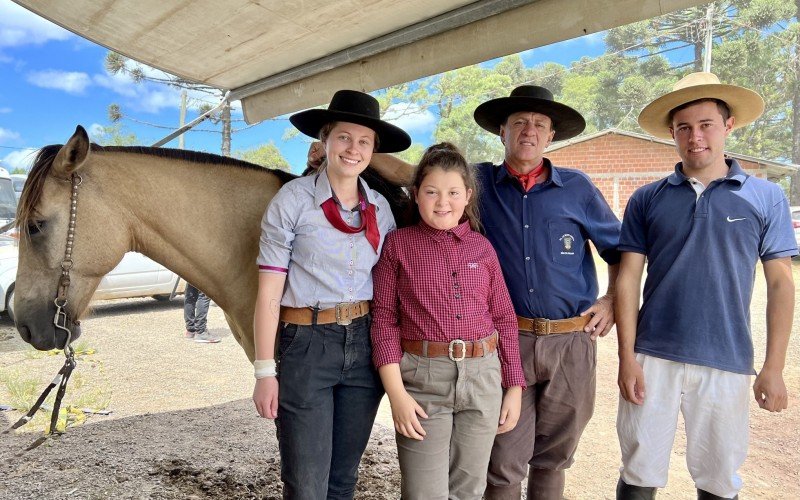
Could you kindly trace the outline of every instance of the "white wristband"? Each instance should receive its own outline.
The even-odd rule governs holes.
[[[260,379],[268,377],[274,377],[277,375],[276,368],[276,361],[273,359],[269,359],[267,360],[255,360],[253,364],[254,364],[254,374],[256,379]]]

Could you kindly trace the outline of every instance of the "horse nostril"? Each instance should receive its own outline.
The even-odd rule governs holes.
[[[28,327],[23,325],[24,326],[18,326],[17,329],[21,337],[26,343],[30,343],[30,338],[31,336]]]

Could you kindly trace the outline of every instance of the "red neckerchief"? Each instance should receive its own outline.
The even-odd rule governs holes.
[[[516,171],[506,162],[503,162],[509,174],[518,179],[525,192],[529,191],[536,183],[536,179],[544,170],[544,159],[532,170],[526,174],[522,174]]]
[[[340,213],[336,202],[333,197],[322,203],[322,209],[328,221],[338,230],[344,233],[353,234],[366,230],[365,236],[377,254],[380,241],[380,234],[377,221],[375,205],[366,202],[363,196],[359,192],[359,202],[358,206],[361,214],[361,225],[358,227],[351,227],[343,220]]]

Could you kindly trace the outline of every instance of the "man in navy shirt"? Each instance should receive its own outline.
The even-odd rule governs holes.
[[[521,419],[512,431],[497,435],[489,468],[486,500],[520,499],[523,479],[528,475],[528,499],[562,499],[566,469],[572,464],[578,441],[593,412],[595,396],[596,337],[606,335],[613,325],[613,289],[619,261],[618,247],[620,224],[601,194],[584,173],[552,165],[542,154],[552,141],[565,140],[580,134],[586,125],[582,116],[570,107],[554,101],[552,93],[543,87],[524,85],[513,90],[510,96],[488,101],[475,110],[475,119],[481,127],[499,136],[505,147],[505,160],[499,165],[484,163],[477,165],[480,188],[480,216],[487,236],[497,253],[518,319],[520,350],[527,387],[523,392]],[[371,162],[387,179],[411,179],[414,167],[396,158],[376,153]],[[598,299],[599,288],[590,240],[609,267],[609,292]],[[309,158],[315,159],[313,145]]]
[[[642,128],[655,136],[674,139],[681,161],[671,176],[638,189],[628,201],[619,248],[623,253],[617,288],[617,328],[619,340],[619,384],[621,395],[617,424],[623,463],[616,493],[619,499],[654,499],[656,488],[665,486],[679,410],[683,413],[687,437],[686,462],[701,499],[736,498],[743,483],[736,472],[747,454],[749,389],[754,362],[749,313],[756,263],[761,260],[767,285],[767,354],[752,390],[760,407],[772,412],[787,408],[787,394],[782,375],[793,315],[794,291],[790,257],[797,254],[787,199],[777,184],[748,175],[735,160],[724,158],[725,140],[732,130],[755,121],[763,111],[763,101],[757,93],[737,86],[724,85],[711,73],[692,73],[677,83],[673,91],[647,105],[638,118]],[[646,261],[647,273],[641,310],[639,306],[640,285]]]

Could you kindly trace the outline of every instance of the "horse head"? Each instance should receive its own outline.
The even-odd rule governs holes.
[[[102,277],[118,263],[126,251],[128,243],[121,217],[106,206],[97,192],[103,188],[94,181],[95,173],[101,166],[92,164],[91,146],[86,131],[80,125],[65,145],[45,146],[37,155],[19,202],[17,225],[20,234],[19,259],[15,289],[15,322],[22,338],[39,350],[62,348],[80,335],[79,318],[87,306]],[[66,314],[58,326],[55,322],[58,311]]]

